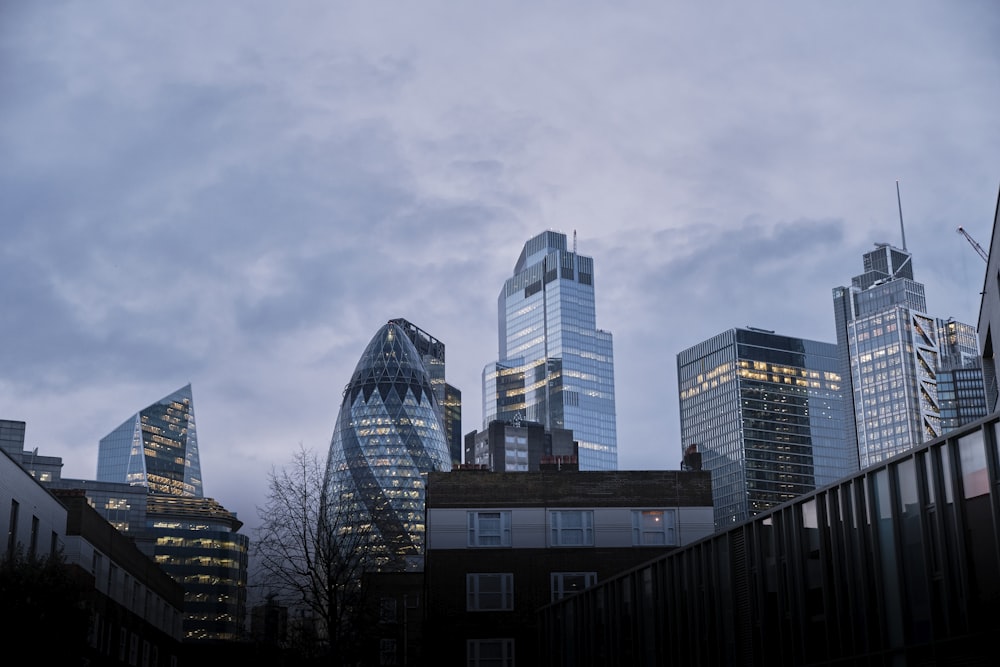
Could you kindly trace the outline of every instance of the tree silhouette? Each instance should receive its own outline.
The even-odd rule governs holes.
[[[261,523],[255,530],[254,551],[261,589],[292,609],[285,646],[305,659],[323,659],[325,664],[346,664],[359,657],[365,603],[364,571],[372,566],[370,555],[370,525],[355,523],[339,502],[326,503],[325,467],[316,454],[300,445],[288,466],[270,471],[267,504],[256,509]]]

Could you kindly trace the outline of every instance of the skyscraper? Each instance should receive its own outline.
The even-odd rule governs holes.
[[[453,464],[462,463],[461,398],[461,391],[445,381],[445,344],[417,326],[402,318],[395,318],[389,321],[399,325],[417,350],[428,373],[437,401],[439,415],[442,421]]]
[[[703,468],[711,471],[716,529],[721,529],[857,471],[856,452],[845,439],[845,403],[841,391],[837,345],[780,335],[771,331],[749,328],[733,328],[677,354],[682,451],[695,446],[702,456]]]
[[[450,471],[451,459],[430,377],[417,350],[399,323],[390,322],[380,328],[364,351],[344,392],[328,456],[326,499],[332,512],[338,513],[337,523],[371,531],[367,548],[382,571],[422,570],[425,527],[424,512],[426,474],[431,471]]]
[[[861,467],[869,466],[942,434],[941,411],[937,389],[937,381],[943,358],[979,357],[975,339],[972,335],[947,336],[949,322],[966,332],[970,326],[934,318],[927,314],[924,286],[913,279],[912,256],[907,250],[877,242],[875,249],[865,254],[863,259],[864,273],[853,277],[851,287],[834,287],[833,296],[841,370],[853,408],[849,412],[849,437],[854,439]]]
[[[593,258],[577,254],[575,246],[569,251],[565,234],[547,230],[526,242],[515,265],[512,277],[507,279],[498,297],[499,360],[486,366],[483,372],[483,430],[494,420],[509,421],[520,419],[541,423],[548,429],[569,429],[579,445],[580,470],[613,470],[617,468],[617,446],[612,334],[596,328]]]
[[[203,490],[191,388],[188,384],[133,415],[100,441],[97,470],[97,481],[117,482],[146,487],[150,492],[189,497],[203,497]]]
[[[246,591],[249,538],[238,532],[243,523],[213,498],[204,498],[191,385],[189,384],[132,415],[99,442],[97,482],[107,484],[82,485],[91,503],[109,519],[124,527],[142,549],[152,545],[152,555],[163,569],[185,588],[183,633],[185,641],[206,642],[234,641],[242,635],[246,610]],[[145,502],[131,503],[129,495],[115,490],[110,482],[146,488]],[[120,511],[111,516],[112,507]]]

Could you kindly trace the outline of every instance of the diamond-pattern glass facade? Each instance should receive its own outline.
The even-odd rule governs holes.
[[[414,345],[398,324],[391,322],[382,327],[367,346],[345,390],[329,451],[327,475],[327,499],[340,505],[336,512],[340,523],[349,523],[352,528],[370,531],[369,551],[381,569],[391,571],[421,569],[425,531],[424,511],[426,472],[451,470],[451,458],[430,378]]]

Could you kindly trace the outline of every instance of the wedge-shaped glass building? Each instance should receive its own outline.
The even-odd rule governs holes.
[[[190,497],[203,497],[202,479],[191,388],[188,384],[131,416],[109,434],[100,440],[97,470],[97,481],[125,483],[135,486],[145,486],[151,493]]]
[[[382,571],[422,570],[425,529],[424,508],[427,472],[451,470],[451,458],[431,380],[418,352],[404,330],[396,322],[389,322],[376,333],[362,355],[344,392],[328,456],[326,499],[328,512],[336,515],[332,520],[342,530],[359,531],[367,535],[368,554]]]

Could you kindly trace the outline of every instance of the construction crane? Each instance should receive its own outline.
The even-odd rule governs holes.
[[[984,249],[966,232],[962,226],[958,226],[957,232],[963,235],[976,251],[983,260],[988,262],[988,255]]]

